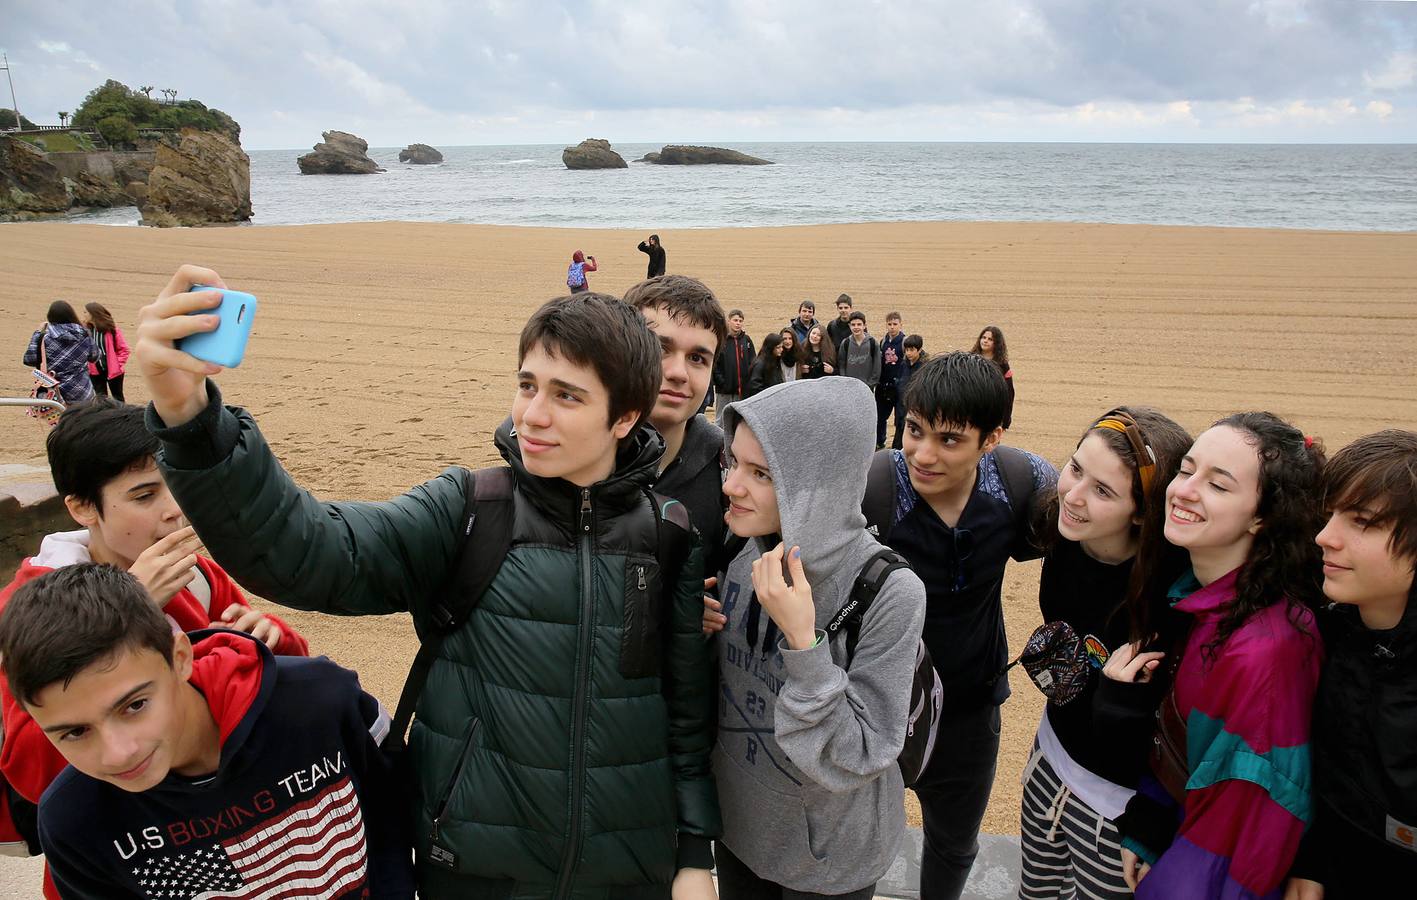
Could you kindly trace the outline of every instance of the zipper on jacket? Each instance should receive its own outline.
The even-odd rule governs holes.
[[[431,828],[431,837],[434,842],[438,842],[440,838],[440,830],[447,816],[452,796],[466,766],[472,745],[480,726],[480,719],[474,718],[463,742],[457,763],[436,808]]]
[[[569,896],[573,883],[573,877],[583,838],[581,821],[584,802],[585,758],[585,736],[590,674],[589,670],[594,606],[592,562],[594,547],[591,489],[582,488],[579,522],[580,526],[579,562],[581,586],[576,659],[576,680],[574,693],[571,744],[572,760],[569,791],[569,820],[557,887],[554,896],[559,900]]]

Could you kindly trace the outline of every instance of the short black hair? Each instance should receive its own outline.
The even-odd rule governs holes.
[[[560,355],[575,365],[591,368],[607,390],[609,405],[607,427],[629,412],[638,412],[638,424],[643,424],[657,401],[662,375],[662,349],[658,337],[649,329],[643,316],[631,305],[613,296],[589,291],[547,301],[527,322],[520,335],[517,360],[519,367],[532,347],[539,345],[552,355]]]
[[[842,292],[836,300],[836,306],[844,303],[849,307],[853,307],[853,301],[850,295]]]
[[[155,458],[160,442],[146,427],[143,408],[124,404],[108,398],[96,398],[88,402],[68,407],[46,437],[48,461],[56,490],[62,497],[70,496],[94,506],[102,514],[102,491],[107,484],[127,472],[145,467]]]
[[[918,334],[909,334],[904,340],[903,344],[904,348],[922,350],[923,348],[923,337]]]
[[[64,300],[55,300],[49,306],[46,317],[47,322],[51,324],[79,324],[77,313],[69,302]]]
[[[170,623],[135,577],[110,564],[82,563],[59,568],[25,583],[15,592],[0,615],[0,656],[12,696],[33,707],[36,697],[49,686],[59,683],[66,687],[81,671],[126,649],[155,651],[171,664],[173,656],[173,632]]]
[[[859,310],[853,310],[848,317],[848,322],[859,320],[864,324],[867,322],[867,318],[864,312]]]
[[[715,352],[723,346],[727,336],[727,322],[721,305],[711,289],[699,280],[683,275],[661,275],[639,282],[625,293],[624,300],[638,310],[649,308],[663,309],[672,320],[711,330],[715,336]]]
[[[1322,476],[1324,505],[1328,511],[1362,511],[1373,527],[1391,527],[1388,553],[1412,563],[1417,563],[1417,432],[1391,429],[1360,437],[1342,449],[1327,463]]]
[[[1008,387],[998,366],[981,356],[963,351],[955,351],[939,356],[933,356],[910,377],[904,402],[907,413],[914,413],[928,423],[945,423],[958,426],[978,428],[981,442],[1002,423],[1009,404]]]

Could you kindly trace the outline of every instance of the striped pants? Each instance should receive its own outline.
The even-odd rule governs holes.
[[[1019,900],[1041,900],[1081,898],[1088,900],[1121,900],[1132,897],[1122,874],[1120,838],[1114,824],[1094,811],[1066,787],[1036,745],[1024,772],[1021,818],[1022,867]]]

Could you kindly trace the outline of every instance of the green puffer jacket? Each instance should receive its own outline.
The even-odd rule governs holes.
[[[663,451],[663,439],[647,428],[619,457],[615,473],[588,489],[526,473],[508,421],[497,431],[496,444],[515,474],[515,534],[508,557],[469,623],[445,641],[417,709],[410,740],[415,770],[421,897],[664,897],[678,867],[710,868],[709,842],[721,828],[709,757],[713,739],[715,665],[700,632],[702,551],[696,536],[669,603],[658,603],[657,522],[647,491]],[[339,614],[411,613],[420,632],[428,622],[427,602],[454,562],[464,501],[463,480],[454,468],[386,503],[322,503],[295,485],[271,453],[249,413],[222,405],[214,384],[208,383],[212,404],[192,422],[168,430],[149,408],[150,426],[164,442],[158,458],[164,477],[214,558],[246,588],[296,608]],[[433,835],[455,858],[455,870],[429,862]]]

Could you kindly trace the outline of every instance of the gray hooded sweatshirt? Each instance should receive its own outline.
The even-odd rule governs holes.
[[[800,546],[804,571],[813,593],[820,642],[810,650],[790,651],[767,615],[752,599],[751,565],[766,549],[753,539],[729,566],[719,592],[728,621],[719,638],[721,685],[718,738],[713,760],[724,824],[722,842],[759,876],[794,890],[832,895],[858,890],[879,881],[891,863],[904,833],[903,782],[896,760],[904,744],[914,664],[925,613],[925,590],[915,573],[903,569],[891,574],[863,621],[855,656],[847,671],[845,639],[827,642],[822,629],[845,603],[860,571],[880,546],[866,531],[861,506],[875,434],[875,402],[872,392],[857,379],[831,378],[782,384],[727,407],[723,417],[725,445],[730,450],[737,427],[747,425],[762,444],[775,489],[785,547]]]

